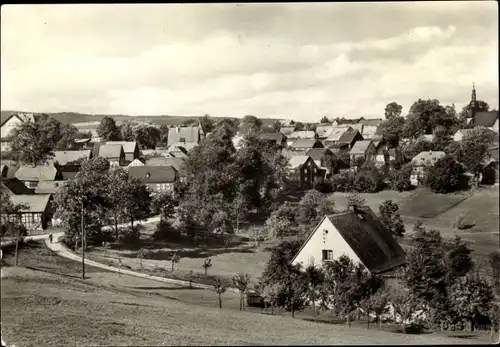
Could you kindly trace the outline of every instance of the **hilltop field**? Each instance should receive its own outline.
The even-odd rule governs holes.
[[[1,290],[2,324],[2,338],[8,345],[25,346],[143,345],[218,345],[361,344],[463,344],[488,343],[489,337],[487,333],[413,334],[401,334],[394,326],[384,325],[381,331],[374,325],[367,331],[365,322],[357,322],[349,329],[343,324],[324,324],[305,320],[308,313],[304,312],[292,319],[288,314],[264,314],[259,310],[238,311],[238,294],[228,293],[223,294],[223,310],[217,308],[217,297],[213,291],[191,289],[113,273],[87,267],[87,280],[80,279],[81,264],[58,257],[39,243],[32,243],[22,249],[20,255],[20,267],[3,266]],[[10,250],[5,256],[6,263],[11,264],[14,256]]]

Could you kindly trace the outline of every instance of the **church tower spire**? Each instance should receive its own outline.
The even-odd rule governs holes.
[[[477,103],[476,97],[476,93],[475,84],[473,81],[473,86],[472,90],[471,101],[470,105],[473,110],[476,106],[476,101]]]

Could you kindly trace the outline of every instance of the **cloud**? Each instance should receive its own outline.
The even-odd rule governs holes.
[[[74,7],[69,10],[58,6],[35,12],[31,10],[7,12],[2,6],[2,108],[36,110],[47,112],[66,111],[101,113],[201,115],[207,112],[215,116],[242,116],[252,114],[261,117],[275,116],[294,118],[298,120],[318,119],[324,115],[332,117],[381,117],[386,102],[397,101],[407,109],[418,97],[438,98],[444,103],[464,104],[468,101],[472,81],[476,81],[479,97],[498,108],[498,38],[496,23],[492,24],[490,12],[467,6],[469,15],[479,20],[474,22],[456,8],[464,9],[464,5],[416,6],[376,6],[366,3],[358,6],[331,4],[312,5],[294,4],[228,6],[203,5],[166,7],[168,11],[152,6],[112,6]],[[436,23],[440,13],[442,24]]]

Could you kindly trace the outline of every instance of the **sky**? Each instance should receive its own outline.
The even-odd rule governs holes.
[[[280,118],[315,122],[322,117],[383,118],[385,105],[393,100],[401,104],[405,116],[412,103],[419,99],[438,99],[444,105],[455,104],[458,111],[469,101],[473,81],[479,98],[498,110],[498,5],[496,1],[447,2],[417,2],[212,4],[99,5],[95,4],[61,5],[5,5],[1,7],[1,109],[34,112],[77,112],[95,114],[160,115],[236,117],[251,115],[263,118]]]

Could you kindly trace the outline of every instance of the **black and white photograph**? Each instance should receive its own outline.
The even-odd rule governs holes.
[[[8,4],[1,6],[0,276],[1,347],[103,346],[370,345],[500,344],[499,119],[499,70],[498,1],[486,1],[310,2],[208,3]]]

